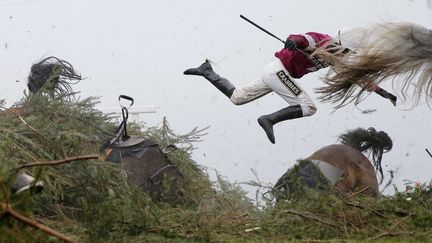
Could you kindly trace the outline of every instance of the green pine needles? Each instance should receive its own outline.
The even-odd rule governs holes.
[[[155,201],[139,188],[129,185],[124,171],[119,164],[103,161],[100,156],[100,147],[112,136],[118,123],[113,119],[94,108],[98,102],[97,98],[72,99],[63,93],[55,97],[34,93],[26,96],[12,108],[3,108],[0,113],[0,242],[121,242],[168,241],[187,242],[299,241],[314,241],[383,240],[396,241],[411,240],[422,241],[432,238],[432,191],[430,186],[419,187],[411,192],[398,192],[392,196],[386,196],[376,199],[363,196],[361,192],[344,195],[328,190],[291,189],[292,194],[287,194],[277,200],[265,200],[259,192],[257,203],[249,199],[239,183],[231,183],[219,174],[214,182],[210,179],[207,169],[191,158],[194,151],[194,143],[199,142],[205,134],[206,129],[195,128],[188,134],[176,134],[165,117],[159,126],[144,127],[130,122],[129,134],[153,139],[163,148],[173,144],[178,148],[168,153],[170,159],[185,177],[184,201],[177,204]],[[30,190],[16,195],[10,191],[19,172],[27,173],[44,184],[44,189],[38,193]],[[261,188],[260,182],[249,182],[249,184]],[[295,182],[297,178],[286,178],[288,182]],[[268,185],[265,191],[272,190]]]

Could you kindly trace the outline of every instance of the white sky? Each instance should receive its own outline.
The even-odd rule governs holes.
[[[322,85],[319,77],[323,75],[324,71],[307,75],[299,81],[316,103],[319,111],[312,117],[283,122],[275,125],[276,145],[271,144],[255,120],[260,116],[283,108],[287,105],[279,96],[272,94],[243,106],[235,106],[203,78],[181,75],[186,68],[198,66],[207,58],[215,61],[215,70],[238,86],[244,85],[257,77],[276,51],[282,48],[282,43],[260,31],[240,18],[239,14],[245,15],[284,40],[290,33],[301,33],[312,31],[336,34],[338,30],[350,27],[359,27],[382,21],[416,23],[432,29],[432,13],[427,0],[341,0],[265,1],[237,0],[200,1],[196,0],[171,1],[57,0],[0,0],[0,75],[2,95],[9,105],[21,98],[26,86],[25,79],[31,64],[44,57],[54,55],[71,62],[87,79],[74,88],[84,96],[101,96],[101,107],[117,106],[117,95],[124,94],[134,97],[137,106],[157,105],[158,111],[154,114],[147,114],[141,117],[147,126],[157,125],[165,115],[177,133],[187,133],[195,127],[203,128],[210,125],[203,142],[195,144],[198,148],[192,156],[200,164],[216,170],[234,183],[256,179],[250,169],[256,170],[260,180],[266,183],[274,183],[297,159],[304,158],[321,147],[335,142],[338,135],[349,129],[374,126],[377,130],[384,130],[393,138],[394,146],[392,151],[384,155],[383,164],[384,170],[397,170],[394,182],[402,189],[404,179],[426,182],[431,180],[432,160],[425,151],[425,147],[432,150],[431,128],[432,112],[424,103],[412,110],[406,111],[401,103],[395,108],[387,101],[372,93],[359,108],[377,110],[371,114],[363,114],[351,105],[333,113],[330,105],[317,102],[313,89]],[[390,84],[383,84],[384,88],[391,90]]]

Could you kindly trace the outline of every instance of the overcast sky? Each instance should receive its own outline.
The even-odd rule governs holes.
[[[394,146],[392,151],[384,155],[383,166],[385,171],[396,170],[395,182],[402,190],[405,179],[423,182],[431,181],[432,160],[425,151],[425,147],[432,150],[431,128],[432,112],[423,102],[412,110],[406,110],[406,105],[399,103],[397,108],[375,94],[370,95],[357,109],[352,104],[333,113],[331,105],[318,102],[313,89],[322,85],[321,77],[325,71],[307,75],[299,81],[317,105],[318,112],[312,117],[283,122],[275,126],[276,144],[271,144],[256,121],[259,116],[273,112],[287,105],[278,95],[271,94],[251,103],[241,106],[233,106],[228,99],[202,78],[181,75],[186,68],[198,66],[207,58],[215,62],[215,70],[238,86],[244,85],[255,79],[282,44],[241,19],[238,15],[243,14],[284,39],[291,33],[301,33],[313,31],[335,34],[341,29],[366,26],[378,22],[412,22],[432,29],[432,11],[427,0],[331,0],[275,1],[227,0],[209,1],[189,0],[177,1],[51,0],[0,0],[0,74],[2,97],[10,105],[20,99],[26,87],[25,79],[31,65],[42,58],[53,55],[71,62],[87,79],[74,88],[84,96],[100,96],[100,107],[117,106],[117,95],[124,94],[134,97],[137,106],[157,106],[157,113],[141,115],[141,119],[146,126],[155,126],[165,115],[176,133],[187,133],[195,127],[203,128],[209,125],[208,133],[197,146],[193,156],[197,163],[215,170],[233,182],[255,180],[252,169],[256,171],[260,180],[266,183],[273,183],[299,159],[304,158],[323,146],[335,143],[338,135],[349,129],[374,127],[387,133],[393,138]],[[371,114],[362,114],[361,110],[377,109]],[[382,87],[391,90],[390,82]]]

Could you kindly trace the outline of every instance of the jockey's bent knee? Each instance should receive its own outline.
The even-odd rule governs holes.
[[[248,101],[240,99],[238,99],[231,97],[230,100],[233,104],[238,106],[242,105],[246,103],[248,103]]]
[[[262,80],[258,80],[247,84],[249,85],[239,88],[235,89],[230,97],[230,100],[233,104],[238,105],[242,105],[248,103],[257,99],[271,92],[272,90],[270,87],[266,86],[264,82]]]
[[[255,98],[256,97],[249,96],[242,92],[237,92],[237,89],[236,89],[230,98],[230,100],[233,104],[238,106],[241,105],[248,103],[254,100]]]
[[[301,104],[301,107],[303,112],[303,116],[311,116],[315,114],[317,110],[316,106],[312,104]]]

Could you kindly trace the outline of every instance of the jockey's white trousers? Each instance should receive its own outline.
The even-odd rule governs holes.
[[[264,69],[259,78],[243,87],[235,89],[230,99],[233,104],[240,105],[247,103],[263,96],[273,91],[283,98],[289,105],[300,105],[302,108],[303,116],[308,116],[313,115],[316,111],[316,107],[315,105],[308,95],[295,80],[284,67],[279,59],[274,58]]]

